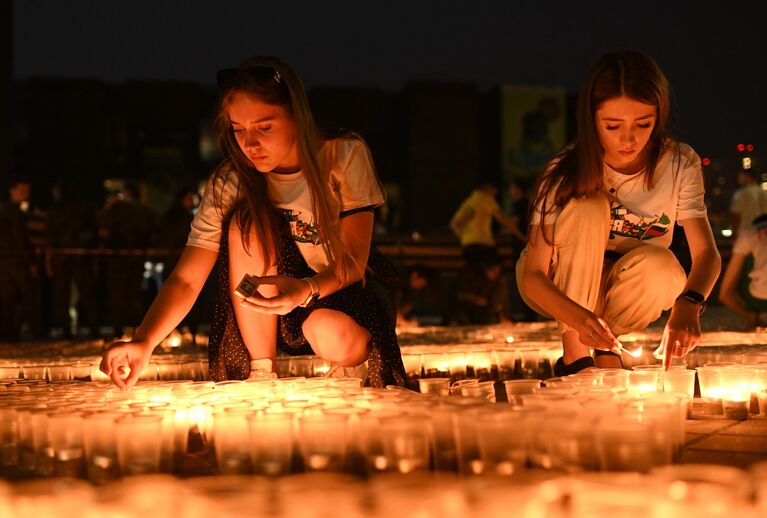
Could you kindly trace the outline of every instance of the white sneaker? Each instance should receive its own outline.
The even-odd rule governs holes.
[[[250,365],[251,370],[249,376],[246,381],[255,381],[277,379],[277,374],[272,371],[272,360],[268,358],[263,358],[265,359],[251,360]]]
[[[359,378],[364,382],[367,378],[368,368],[367,361],[359,365],[351,367],[344,367],[337,365],[332,365],[324,377],[329,378]]]

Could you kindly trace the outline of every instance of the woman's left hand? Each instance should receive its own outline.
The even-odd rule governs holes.
[[[269,314],[284,315],[290,312],[301,304],[305,302],[311,292],[311,288],[308,282],[301,279],[287,276],[276,275],[270,276],[259,277],[259,285],[264,284],[275,285],[280,293],[276,296],[272,297],[264,297],[257,291],[250,296],[242,300],[239,304],[259,312]]]
[[[666,325],[660,345],[654,354],[658,358],[663,358],[664,368],[668,370],[672,357],[684,357],[696,347],[701,337],[701,333],[699,317],[700,307],[696,304],[681,299],[674,306]]]

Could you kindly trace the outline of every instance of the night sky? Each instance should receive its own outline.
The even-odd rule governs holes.
[[[764,2],[712,2],[716,7],[699,7],[703,2],[646,1],[632,2],[460,1],[389,1],[193,0],[14,0],[14,61],[16,79],[39,76],[100,78],[116,82],[131,79],[180,79],[212,84],[217,69],[233,66],[251,54],[276,54],[294,66],[308,85],[373,85],[394,92],[413,79],[475,81],[483,91],[501,83],[562,85],[574,94],[591,63],[604,51],[630,48],[644,51],[655,57],[670,79],[676,96],[672,132],[695,147],[701,155],[718,156],[731,153],[738,142],[750,142],[763,152],[767,147],[767,6]]]

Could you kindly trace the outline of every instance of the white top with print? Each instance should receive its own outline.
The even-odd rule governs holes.
[[[384,203],[384,196],[378,183],[369,150],[363,141],[355,138],[341,138],[325,141],[318,155],[320,166],[330,171],[330,185],[339,213],[365,207],[378,207]],[[290,174],[265,173],[267,181],[270,197],[273,203],[285,216],[289,223],[294,240],[308,265],[317,272],[324,270],[330,264],[321,245],[320,234],[312,210],[312,201],[306,178],[301,171]],[[219,250],[222,228],[222,220],[237,199],[238,183],[236,175],[232,173],[209,181],[199,208],[192,223],[187,246],[195,246],[215,251]],[[213,193],[220,194],[220,201]]]
[[[605,165],[604,188],[611,200],[610,221],[610,234],[607,246],[608,250],[624,253],[644,244],[669,247],[672,241],[674,224],[678,221],[708,216],[704,200],[704,184],[700,160],[697,154],[686,144],[679,144],[679,152],[672,146],[667,147],[658,163],[652,188],[647,189],[643,175],[626,176]],[[560,211],[548,211],[541,219],[541,208],[536,206],[531,219],[533,223],[554,224]],[[551,206],[555,193],[547,195],[547,206]]]

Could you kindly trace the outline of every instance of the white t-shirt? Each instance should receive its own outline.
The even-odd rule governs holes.
[[[610,220],[610,235],[607,245],[608,250],[624,253],[644,244],[651,244],[668,248],[672,240],[675,221],[707,216],[704,200],[704,185],[700,160],[697,154],[686,144],[679,144],[679,153],[672,147],[667,148],[659,160],[654,178],[654,186],[648,190],[643,175],[624,175],[614,170],[606,164],[604,168],[604,189],[611,201]],[[543,218],[543,224],[554,224],[560,211],[548,211]],[[541,207],[535,207],[531,222],[541,224]],[[547,208],[553,206],[554,191],[547,196]]]
[[[751,281],[749,285],[749,291],[752,296],[758,299],[767,300],[767,239],[763,238],[760,240],[755,230],[749,230],[739,235],[738,236],[733,247],[733,254],[741,254],[745,255],[752,254],[754,258],[753,268],[749,274]]]
[[[384,197],[376,177],[370,152],[363,141],[353,138],[339,138],[325,141],[318,155],[320,167],[330,171],[330,185],[339,213],[366,207],[378,207],[384,203]],[[294,240],[307,264],[317,272],[324,270],[329,263],[320,241],[320,233],[312,211],[312,200],[306,178],[301,171],[291,174],[265,173],[267,181],[269,196],[274,206],[284,214],[289,223]],[[223,218],[235,203],[238,195],[238,182],[236,174],[231,174],[210,178],[198,210],[192,223],[187,245],[218,251],[220,246]]]
[[[756,184],[750,184],[738,189],[733,195],[730,207],[730,212],[739,215],[739,224],[737,230],[738,234],[748,232],[753,230],[752,221],[758,216],[767,212],[767,192],[762,189],[760,185]]]

